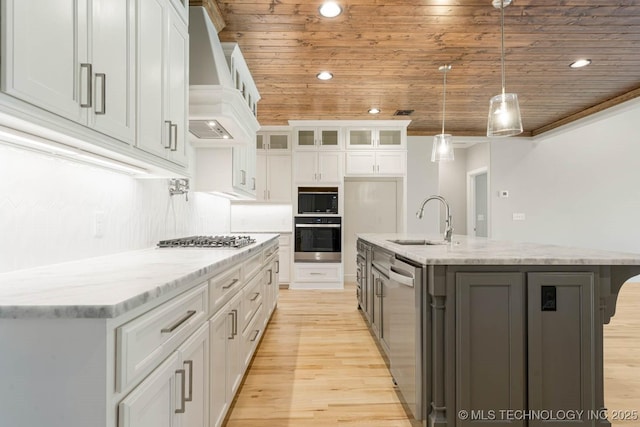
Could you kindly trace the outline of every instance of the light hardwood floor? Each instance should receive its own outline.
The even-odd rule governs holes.
[[[355,286],[348,284],[344,291],[307,291],[281,290],[279,305],[259,347],[244,382],[227,418],[227,427],[289,426],[293,427],[324,426],[410,427],[420,425],[408,419],[396,393],[384,361],[356,305]],[[640,412],[640,284],[625,284],[620,295],[617,312],[610,325],[605,326],[605,388],[606,406],[611,410],[628,410]],[[629,420],[624,422],[614,421],[613,426],[640,426],[640,420]]]

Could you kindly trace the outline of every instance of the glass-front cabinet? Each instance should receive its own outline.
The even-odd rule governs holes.
[[[341,149],[340,128],[318,128],[311,127],[307,128],[297,128],[295,132],[295,149],[332,149],[337,150]]]
[[[258,151],[273,150],[283,151],[282,152],[290,150],[290,132],[259,132],[256,137],[256,148]]]
[[[350,128],[347,131],[346,139],[347,149],[402,149],[406,146],[405,133],[404,128]]]

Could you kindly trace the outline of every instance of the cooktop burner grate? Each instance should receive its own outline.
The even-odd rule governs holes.
[[[240,248],[256,242],[256,240],[247,235],[237,236],[226,235],[226,236],[221,235],[219,236],[195,236],[165,240],[161,240],[157,245],[158,247],[163,248],[190,247],[217,248]]]

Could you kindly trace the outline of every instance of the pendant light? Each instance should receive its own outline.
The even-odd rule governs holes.
[[[488,116],[487,133],[487,137],[497,137],[512,136],[520,134],[523,130],[517,94],[513,93],[505,93],[505,64],[504,41],[504,8],[510,5],[513,0],[492,0],[492,5],[501,10],[501,62],[502,90],[501,94],[492,97],[490,101],[490,108]]]
[[[434,136],[432,153],[431,158],[432,162],[454,161],[454,154],[452,142],[452,134],[444,134],[445,128],[446,95],[446,76],[448,71],[451,70],[451,65],[444,65],[439,67],[439,71],[444,72],[443,83],[443,95],[442,118],[442,133]]]

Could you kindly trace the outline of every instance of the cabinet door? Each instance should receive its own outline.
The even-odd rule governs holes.
[[[585,414],[599,409],[594,395],[593,374],[597,369],[595,365],[594,330],[592,315],[594,311],[594,275],[588,272],[580,273],[528,273],[528,368],[529,410],[550,410],[554,412],[562,410],[584,411],[583,419],[570,424],[584,426],[593,425]],[[529,420],[529,426],[535,427],[549,424],[539,420]]]
[[[317,152],[296,152],[294,155],[294,160],[295,182],[313,182],[317,180]]]
[[[289,137],[289,133],[273,133],[269,135],[269,150],[276,151],[288,151],[290,148]]]
[[[349,129],[347,136],[347,148],[349,149],[360,148],[369,149],[373,148],[374,143],[373,140],[373,131],[370,129]]]
[[[458,345],[456,352],[456,402],[457,408],[472,411],[482,411],[486,414],[493,410],[497,414],[504,409],[521,410],[525,409],[525,313],[524,282],[522,273],[456,273],[456,341]],[[478,421],[470,419],[457,421],[459,426],[475,426],[504,425],[505,421],[498,416],[495,420]],[[524,420],[512,420],[509,425],[525,426]]]
[[[89,124],[97,130],[127,143],[133,143],[135,136],[135,107],[134,100],[135,76],[134,72],[135,56],[135,33],[134,20],[130,18],[133,0],[126,0],[115,2],[111,0],[92,0],[91,40],[91,62],[93,66],[93,107],[89,113]]]
[[[81,64],[88,64],[87,51],[87,8],[86,1],[67,0],[55,1],[23,0],[7,0],[5,5],[3,21],[7,23],[6,36],[6,55],[3,59],[3,90],[20,99],[77,122],[86,122],[86,110],[79,105],[88,102],[90,96],[89,85],[91,81],[88,67],[81,68]]]
[[[209,324],[205,323],[179,348],[185,373],[186,387],[185,386],[184,407],[185,411],[182,415],[181,427],[207,427],[209,423]]]
[[[232,399],[238,389],[242,379],[244,371],[242,352],[242,336],[240,328],[241,318],[241,300],[242,293],[239,293],[236,298],[232,299],[229,304],[229,312],[234,323],[232,326],[233,337],[227,340],[227,396]],[[230,404],[232,400],[227,403]]]
[[[233,147],[233,187],[239,190],[245,191],[248,187],[248,177],[247,156],[247,152],[246,147],[242,146]]]
[[[343,159],[343,153],[339,152],[318,152],[318,181],[323,182],[340,182],[343,178],[343,165],[342,167]]]
[[[277,269],[278,273],[279,283],[290,283],[291,257],[291,246],[279,246],[279,255]]]
[[[376,167],[375,160],[375,153],[372,151],[362,151],[358,152],[346,152],[346,175],[370,175],[375,174]]]
[[[228,310],[226,305],[209,321],[210,347],[210,368],[209,372],[210,392],[209,400],[210,420],[211,427],[217,427],[221,426],[232,398],[229,392],[227,373],[228,356],[227,345],[228,341],[233,340],[233,313]]]
[[[164,51],[165,41],[165,2],[161,0],[138,0],[136,12],[137,30],[137,132],[137,146],[141,149],[161,157],[167,157],[169,131],[169,123],[164,122],[165,106],[164,89],[165,71],[164,67],[165,55]]]
[[[296,130],[296,148],[315,148],[316,144],[316,130],[312,128],[310,129],[300,129]]]
[[[189,47],[187,27],[183,20],[179,17],[173,8],[169,7],[168,12],[167,52],[166,73],[167,78],[165,90],[167,91],[166,102],[167,100],[165,120],[171,121],[169,159],[182,165],[186,164],[187,154],[187,139],[188,83]]]
[[[282,155],[270,153],[268,157],[268,188],[267,188],[269,200],[282,202],[291,203],[292,198],[291,194],[292,190],[291,173],[291,155]]]
[[[334,149],[339,149],[341,144],[340,143],[340,130],[336,128],[332,129],[327,129],[323,128],[318,130],[318,144],[319,148]]]
[[[386,148],[393,149],[400,149],[405,145],[403,139],[403,130],[399,129],[388,129],[380,128],[376,133],[376,144],[378,148],[382,149]]]
[[[406,152],[390,152],[378,151],[376,154],[376,174],[397,175],[402,175],[406,174],[405,160]]]
[[[118,427],[173,427],[178,425],[177,402],[181,399],[178,395],[180,382],[184,380],[179,354],[175,352],[125,398],[120,402],[118,414],[119,418]]]
[[[268,162],[269,158],[265,152],[258,152],[256,158],[256,200],[261,201],[268,200],[268,195],[267,191],[268,185],[268,175],[267,171],[268,167]]]

